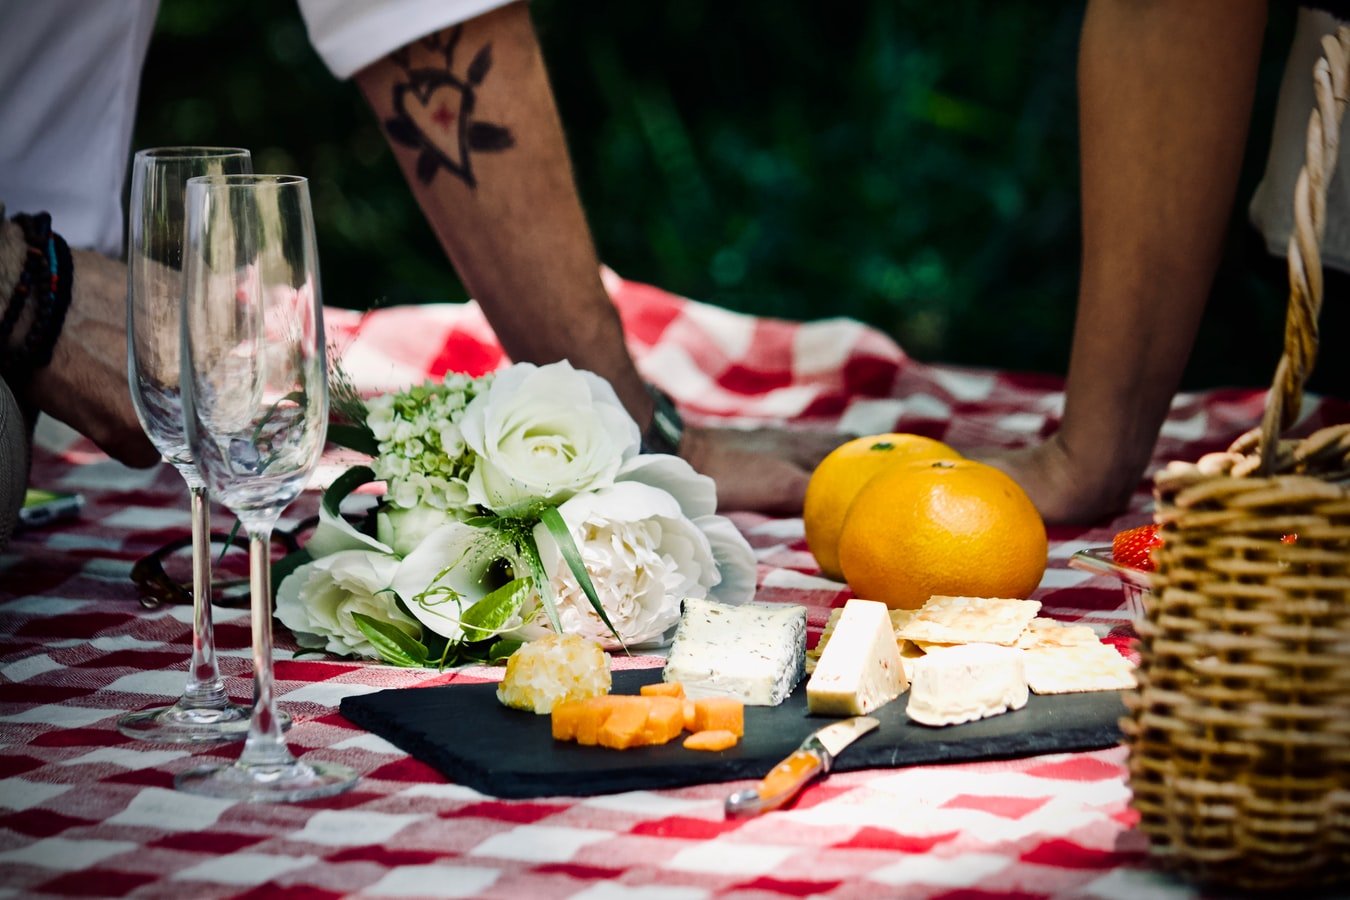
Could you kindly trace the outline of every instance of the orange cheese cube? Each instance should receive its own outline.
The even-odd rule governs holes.
[[[612,694],[580,701],[583,705],[577,724],[575,732],[575,739],[580,744],[590,746],[597,745],[599,733],[614,707]]]
[[[693,727],[688,729],[694,732],[716,730],[730,731],[738,737],[744,735],[744,704],[738,699],[726,697],[710,697],[694,700],[695,711]]]
[[[551,725],[552,735],[555,740],[566,741],[575,739],[586,701],[582,700],[564,701],[555,706],[551,713]]]
[[[649,711],[643,734],[643,742],[647,744],[664,744],[678,737],[684,727],[683,702],[681,698],[669,696],[656,696],[646,698],[649,704]]]
[[[661,696],[683,698],[685,693],[681,682],[658,682],[653,684],[644,685],[640,686],[640,695],[645,696]]]
[[[683,741],[683,747],[690,750],[709,751],[719,751],[727,749],[736,745],[739,737],[731,731],[722,729],[713,729],[711,730],[701,730],[692,734]]]
[[[644,698],[629,696],[612,697],[613,703],[610,714],[606,717],[598,732],[598,742],[601,746],[622,750],[642,743],[650,705]]]

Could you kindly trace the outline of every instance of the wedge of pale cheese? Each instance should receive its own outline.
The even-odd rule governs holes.
[[[828,643],[843,611],[843,607],[836,607],[831,612],[815,647],[806,651],[806,671],[809,675],[814,671],[814,667]],[[889,609],[888,614],[892,628],[896,631],[902,659],[906,658],[906,649],[898,634],[899,630],[917,614],[918,610]],[[917,651],[912,655],[921,655],[917,648],[911,646],[910,651]]]
[[[682,683],[687,696],[694,698],[716,696],[734,697],[748,705],[775,706],[783,702],[804,675],[806,612],[803,606],[747,604],[734,607],[711,600],[685,599],[682,616],[672,643],[662,679]]]
[[[811,714],[838,716],[864,715],[895,699],[909,687],[887,608],[883,603],[858,599],[849,599],[807,684],[807,708]]]
[[[1029,694],[1022,651],[1012,647],[992,644],[972,643],[946,648],[933,648],[913,665],[914,677],[906,712],[911,720],[930,726],[961,724],[1026,706]]]

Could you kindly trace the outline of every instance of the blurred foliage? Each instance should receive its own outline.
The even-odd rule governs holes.
[[[1082,3],[860,0],[845,5],[775,0],[577,3],[573,0],[534,0],[532,7],[574,158],[577,179],[602,258],[623,275],[741,311],[799,319],[845,314],[886,330],[917,358],[1020,370],[1063,372],[1071,333],[1078,264],[1075,64]],[[312,177],[327,302],[347,307],[463,298],[464,293],[405,184],[369,110],[354,87],[334,80],[311,49],[295,5],[261,0],[164,0],[145,74],[137,146],[202,141],[252,147],[258,171],[291,171]],[[1273,371],[1283,313],[1280,281],[1253,267],[1240,204],[1234,215],[1233,240],[1187,381],[1192,385],[1265,383]],[[1258,176],[1290,22],[1275,11],[1242,192],[1245,199]]]

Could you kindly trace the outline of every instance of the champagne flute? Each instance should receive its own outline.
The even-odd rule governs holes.
[[[199,175],[251,172],[251,156],[245,148],[167,147],[142,150],[134,155],[129,209],[127,334],[129,381],[134,405],[142,427],[161,454],[186,479],[191,499],[192,554],[193,642],[188,681],[178,702],[130,714],[118,720],[119,731],[134,738],[169,743],[201,742],[240,739],[247,733],[249,708],[229,701],[217,664],[211,608],[210,512],[206,486],[197,472],[184,435],[181,405],[179,348],[183,258],[184,190],[187,179]]]
[[[305,178],[280,175],[220,175],[192,178],[187,184],[182,349],[183,412],[188,441],[200,473],[214,496],[237,516],[249,535],[252,644],[255,680],[253,709],[244,749],[236,763],[201,767],[181,773],[174,783],[189,792],[242,800],[295,801],[334,794],[352,787],[358,776],[346,766],[298,761],[286,747],[277,715],[273,676],[270,537],[277,518],[309,481],[322,453],[327,427],[327,380],[317,255],[308,184]]]

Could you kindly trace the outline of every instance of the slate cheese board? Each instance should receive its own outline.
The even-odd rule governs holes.
[[[776,707],[745,707],[745,736],[735,748],[713,753],[683,749],[680,738],[665,745],[619,751],[552,740],[548,716],[506,708],[496,699],[496,683],[396,689],[342,699],[339,711],[349,720],[397,746],[455,782],[501,798],[591,795],[761,777],[799,745],[807,735],[835,719],[807,715],[804,680],[784,703]],[[872,713],[882,724],[840,754],[833,771],[1005,758],[1115,746],[1121,737],[1118,721],[1126,713],[1119,691],[1031,697],[1024,709],[961,725],[933,728],[911,723],[905,713],[908,694]],[[660,680],[660,668],[614,672],[612,693],[637,694],[640,685]]]

